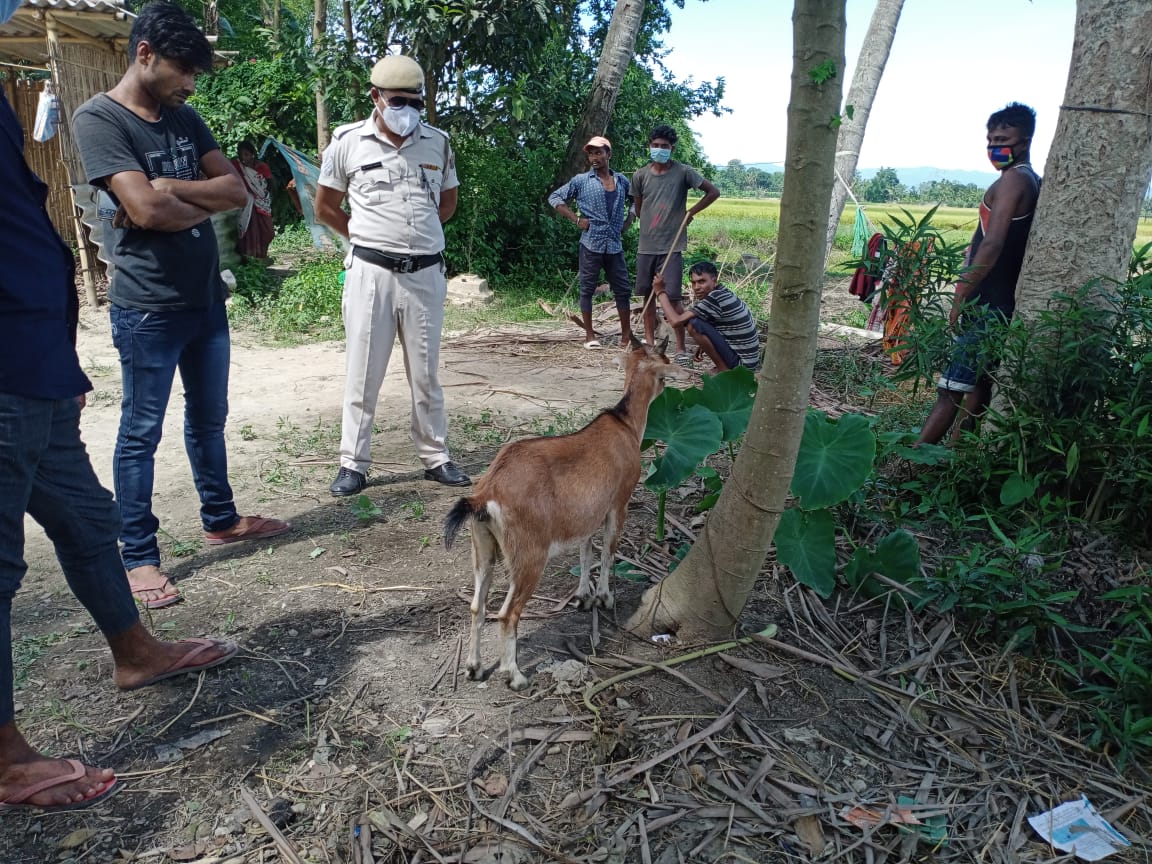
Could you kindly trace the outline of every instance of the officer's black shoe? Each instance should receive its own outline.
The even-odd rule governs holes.
[[[366,474],[342,467],[330,487],[332,497],[345,497],[359,493],[366,485]]]
[[[453,462],[449,461],[435,468],[424,470],[424,478],[450,486],[469,486],[472,482],[468,475],[461,471]]]

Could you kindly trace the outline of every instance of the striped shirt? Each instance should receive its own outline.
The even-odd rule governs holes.
[[[690,306],[695,315],[714,326],[740,358],[741,364],[755,372],[760,368],[759,333],[752,315],[747,305],[729,289],[722,285],[718,285],[707,295]]]
[[[621,173],[612,171],[616,186],[615,196],[609,196],[594,169],[574,177],[567,183],[549,195],[548,202],[553,207],[575,200],[583,217],[589,220],[589,229],[582,232],[581,243],[591,251],[614,254],[622,251],[621,236],[627,208],[627,199],[630,194],[630,181]]]

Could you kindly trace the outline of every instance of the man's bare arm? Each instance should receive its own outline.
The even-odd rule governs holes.
[[[458,202],[458,186],[451,189],[442,191],[441,193],[439,207],[439,221],[443,224],[450,220],[453,216],[457,208]]]
[[[118,228],[122,225],[149,230],[176,232],[198,225],[212,215],[208,210],[185,202],[172,195],[156,190],[142,171],[123,171],[106,178],[108,187],[120,202],[120,208],[113,221]]]
[[[244,207],[248,199],[248,194],[242,181],[231,164],[218,149],[204,155],[200,162],[200,168],[208,180],[185,181],[168,178],[157,178],[151,182],[156,191],[175,196],[183,202],[197,206],[211,213],[223,212]]]
[[[315,205],[315,214],[318,221],[330,227],[343,237],[349,238],[349,215],[342,210],[341,205],[345,197],[346,192],[322,185],[317,186]]]
[[[690,217],[694,217],[713,203],[720,197],[720,193],[717,187],[708,180],[704,180],[699,188],[706,194],[688,211]]]

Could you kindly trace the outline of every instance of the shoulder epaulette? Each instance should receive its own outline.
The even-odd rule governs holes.
[[[425,123],[421,123],[421,127],[430,131],[438,134],[444,138],[445,140],[449,140],[450,137],[448,133],[438,128]]]
[[[363,126],[363,121],[356,122],[345,124],[336,128],[332,135],[333,140],[339,140],[350,132]]]

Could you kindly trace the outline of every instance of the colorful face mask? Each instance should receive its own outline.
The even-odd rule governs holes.
[[[655,162],[662,164],[666,163],[670,160],[671,154],[671,148],[666,148],[650,147],[650,158]]]
[[[1004,145],[989,145],[987,148],[989,159],[993,166],[999,170],[1004,170],[1011,166],[1015,161],[1012,146]]]

